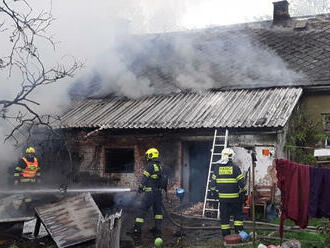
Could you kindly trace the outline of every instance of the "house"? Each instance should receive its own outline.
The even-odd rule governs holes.
[[[79,157],[77,171],[111,179],[115,185],[135,187],[143,168],[145,149],[152,147],[159,148],[164,166],[168,168],[172,184],[184,187],[189,194],[190,201],[195,202],[203,200],[207,178],[213,135],[215,129],[222,133],[229,130],[229,144],[236,152],[236,163],[245,171],[249,170],[251,163],[251,155],[248,147],[255,146],[257,154],[256,182],[262,184],[271,184],[267,170],[274,158],[287,156],[284,148],[292,114],[298,109],[310,114],[315,120],[322,120],[326,131],[329,131],[330,111],[330,16],[324,15],[300,18],[290,18],[287,9],[287,1],[282,1],[274,4],[274,20],[262,22],[227,26],[189,32],[152,35],[134,38],[135,42],[148,40],[147,45],[141,45],[130,61],[129,68],[136,78],[143,77],[153,84],[159,84],[170,90],[166,94],[161,93],[134,99],[112,95],[99,98],[93,97],[78,101],[65,112],[58,127],[70,138],[71,150]],[[186,70],[189,61],[185,59],[185,55],[189,56],[192,47],[197,58],[184,76],[187,82],[194,81],[194,85],[211,82],[214,87],[203,88],[196,91],[182,90],[180,70]],[[179,48],[184,50],[180,55],[175,54],[178,43],[171,45],[176,36],[180,38]],[[132,56],[132,52],[122,49],[124,55]],[[151,56],[144,51],[152,51],[153,46],[156,50]],[[202,75],[204,78],[193,79]],[[239,59],[232,58],[241,55]]]

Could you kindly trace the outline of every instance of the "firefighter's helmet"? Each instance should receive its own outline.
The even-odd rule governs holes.
[[[221,159],[230,159],[232,160],[234,158],[235,154],[234,150],[230,148],[224,148],[221,153]]]
[[[149,160],[151,159],[158,158],[159,156],[159,151],[155,148],[151,148],[147,150],[145,154],[147,159]]]
[[[36,153],[35,152],[35,148],[33,147],[28,147],[26,150],[26,154]]]

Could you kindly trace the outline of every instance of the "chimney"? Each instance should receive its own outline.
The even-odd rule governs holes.
[[[288,8],[289,4],[287,0],[282,1],[274,2],[273,1],[274,6],[273,17],[273,24],[285,23],[286,21],[290,20],[290,17]]]

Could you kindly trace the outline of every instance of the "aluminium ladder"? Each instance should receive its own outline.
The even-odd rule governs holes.
[[[225,133],[225,135],[223,136],[218,135],[218,131],[216,130],[215,129],[214,134],[212,146],[210,159],[208,176],[207,181],[204,200],[203,208],[202,217],[206,217],[206,215],[219,219],[220,217],[219,201],[217,200],[208,198],[210,190],[209,185],[210,187],[210,182],[213,172],[213,168],[216,163],[221,159],[221,153],[222,149],[227,148],[228,142],[228,131],[226,128]]]

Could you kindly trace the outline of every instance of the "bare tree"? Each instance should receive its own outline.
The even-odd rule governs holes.
[[[48,33],[48,29],[54,20],[51,11],[43,11],[36,13],[27,0],[0,0],[0,38],[6,40],[10,48],[0,53],[0,74],[5,73],[7,78],[12,78],[15,73],[15,81],[18,74],[19,86],[16,96],[6,99],[0,99],[0,118],[7,119],[11,118],[15,120],[15,124],[6,138],[15,138],[15,134],[23,128],[29,129],[35,125],[43,125],[48,126],[53,117],[50,115],[41,115],[35,109],[36,105],[41,104],[31,99],[31,94],[39,87],[54,83],[72,76],[82,66],[76,60],[72,61],[70,65],[57,64],[54,66],[47,66],[42,57],[38,48],[42,42],[46,42],[51,48],[55,49],[55,44],[53,39]],[[2,84],[7,82],[0,82]]]

